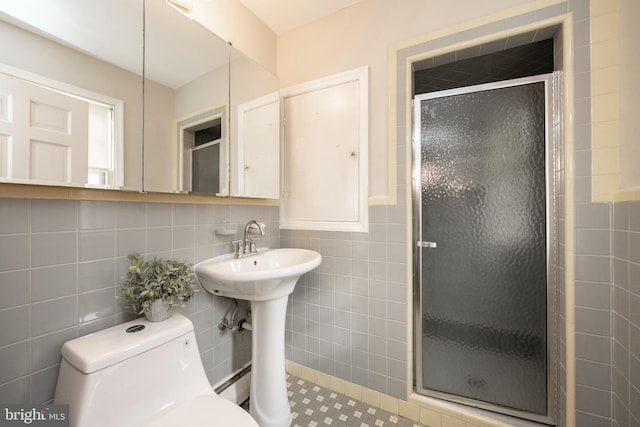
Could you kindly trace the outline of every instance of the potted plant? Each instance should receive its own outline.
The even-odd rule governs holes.
[[[184,307],[186,302],[192,297],[197,290],[196,284],[191,264],[174,259],[153,258],[153,260],[147,261],[138,253],[133,253],[127,256],[131,262],[127,273],[120,285],[120,293],[127,301],[136,314],[143,314],[151,321],[160,321],[170,317],[172,308],[176,306]]]

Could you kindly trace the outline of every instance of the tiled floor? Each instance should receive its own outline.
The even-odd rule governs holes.
[[[291,427],[386,427],[390,426],[401,427],[425,427],[425,426],[354,399],[342,394],[336,393],[329,389],[321,387],[292,375],[287,375],[287,384],[293,419]],[[243,404],[244,409],[248,409],[249,401]]]

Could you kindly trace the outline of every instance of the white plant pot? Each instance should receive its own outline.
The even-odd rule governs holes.
[[[144,314],[147,320],[156,322],[165,320],[171,316],[171,310],[163,299],[155,299],[151,304],[148,310],[145,310]]]

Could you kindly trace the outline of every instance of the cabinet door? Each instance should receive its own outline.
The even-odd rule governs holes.
[[[281,212],[281,228],[350,231],[366,231],[368,227],[367,199],[368,193],[368,134],[367,69],[363,68],[306,84],[283,91],[284,130],[283,134],[283,190]]]
[[[280,111],[279,96],[275,93],[238,105],[238,161],[235,187],[237,187],[236,196],[275,199],[279,199],[279,176],[280,154]]]

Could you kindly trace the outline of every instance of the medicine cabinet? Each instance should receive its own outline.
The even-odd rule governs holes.
[[[281,90],[281,102],[283,106],[283,138],[282,191],[280,215],[281,228],[293,229],[348,231],[363,232],[368,231],[368,69],[364,67]]]

